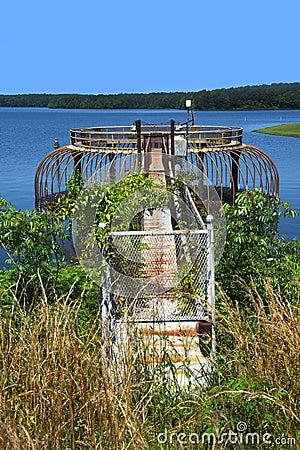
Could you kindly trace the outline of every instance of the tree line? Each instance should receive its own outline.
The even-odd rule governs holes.
[[[74,109],[185,109],[185,102],[187,98],[191,99],[194,110],[238,110],[283,109],[300,109],[300,82],[293,83],[275,83],[268,85],[261,85],[209,90],[204,89],[196,92],[165,92],[143,93],[95,94],[30,94],[0,95],[0,107],[40,107]]]

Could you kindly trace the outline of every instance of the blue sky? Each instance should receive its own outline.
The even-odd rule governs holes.
[[[278,82],[300,81],[299,34],[299,22],[300,4],[298,0],[273,1],[265,0],[246,2],[230,0],[192,0],[180,2],[176,0],[151,0],[146,2],[134,0],[87,0],[79,2],[75,0],[17,1],[2,1],[0,9],[0,93],[105,93],[171,91],[187,91]]]

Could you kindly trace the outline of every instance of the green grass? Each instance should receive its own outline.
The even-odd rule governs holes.
[[[259,132],[260,133],[276,135],[294,137],[300,138],[300,123],[294,123],[292,124],[284,124],[276,126],[264,128],[256,130],[252,130],[255,132]]]

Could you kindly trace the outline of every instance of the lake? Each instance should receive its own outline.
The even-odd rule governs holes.
[[[44,108],[0,108],[0,153],[1,157],[0,174],[0,191],[3,197],[13,203],[20,209],[31,209],[34,205],[34,192],[33,187],[34,177],[37,166],[43,157],[52,149],[56,136],[61,146],[69,144],[69,128],[111,125],[130,125],[137,119],[150,123],[168,122],[171,118],[180,123],[186,121],[186,112],[170,110],[51,110]],[[282,201],[288,201],[292,207],[300,212],[300,139],[260,134],[251,131],[255,129],[286,123],[300,122],[300,111],[296,110],[289,111],[195,111],[195,123],[202,125],[220,125],[239,126],[244,129],[243,142],[259,147],[269,154],[277,166],[280,176],[280,197]],[[281,222],[280,231],[290,239],[294,237],[300,238],[300,218],[286,219]]]

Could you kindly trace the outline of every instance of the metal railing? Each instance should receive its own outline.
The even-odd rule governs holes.
[[[115,148],[121,150],[127,147],[137,149],[139,136],[135,125],[130,126],[118,126],[86,128],[75,128],[70,130],[70,141],[71,145],[92,149],[100,149],[102,150]],[[197,125],[191,126],[176,124],[174,131],[174,136],[180,136],[188,139],[189,146],[193,147],[214,146],[212,147],[238,145],[242,143],[242,128],[238,127],[218,126],[199,126]],[[142,124],[140,131],[140,137],[153,136],[171,135],[171,125],[167,124],[162,125]]]

